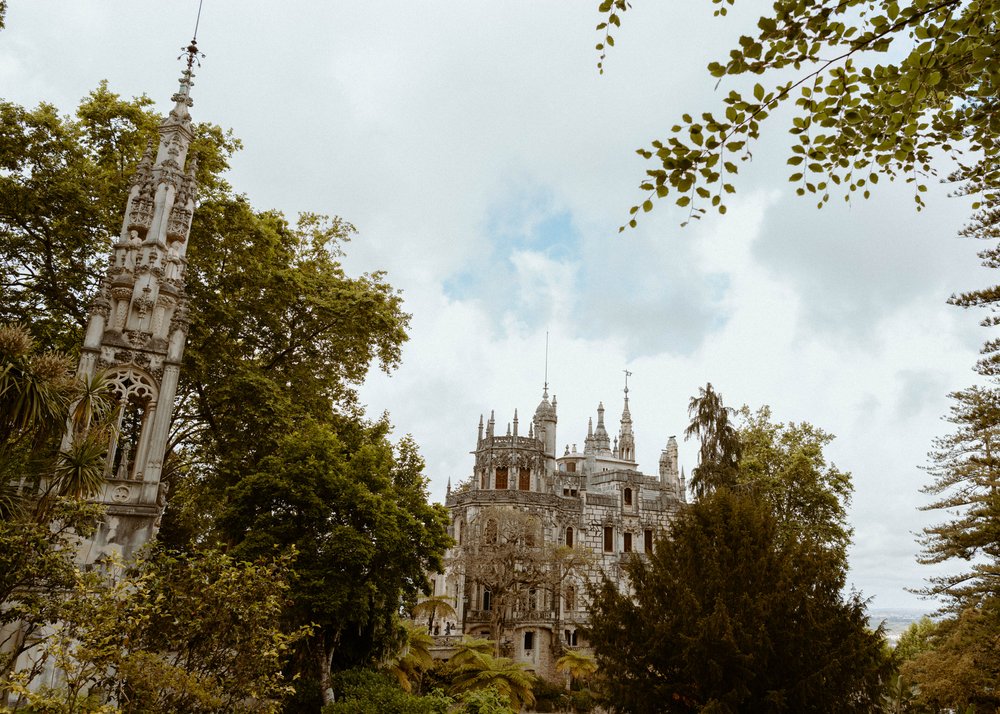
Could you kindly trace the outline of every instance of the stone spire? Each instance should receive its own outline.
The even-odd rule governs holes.
[[[160,480],[189,323],[189,309],[185,283],[189,232],[196,201],[196,159],[187,157],[193,137],[190,113],[193,66],[199,53],[192,40],[178,90],[171,98],[175,105],[158,129],[159,139],[155,154],[150,145],[136,167],[126,201],[121,231],[111,247],[109,266],[90,309],[78,373],[83,378],[103,370],[121,406],[108,450],[103,489],[94,499],[106,505],[107,514],[96,534],[81,545],[82,562],[90,564],[113,552],[127,559],[155,535],[167,494]]]
[[[659,480],[664,484],[672,486],[679,498],[683,489],[681,481],[681,477],[678,470],[678,446],[675,436],[670,436],[666,446],[661,452],[659,463]]]
[[[611,455],[611,441],[604,422],[604,415],[605,409],[602,401],[600,402],[597,410],[598,416],[598,421],[593,435],[594,441],[594,445],[598,453],[602,455]]]
[[[535,434],[542,443],[547,460],[551,462],[549,466],[554,470],[555,466],[557,413],[555,395],[550,403],[548,395],[547,382],[543,387],[542,399],[537,407],[533,417],[533,422]]]
[[[621,459],[626,461],[635,462],[635,443],[632,425],[632,420],[629,408],[629,399],[628,395],[629,391],[627,380],[631,373],[626,370],[626,378],[624,390],[624,403],[623,410],[620,422],[620,430],[618,442]]]

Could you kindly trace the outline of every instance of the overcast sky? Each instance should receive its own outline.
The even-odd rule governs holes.
[[[777,420],[811,422],[839,436],[827,454],[855,478],[850,582],[881,607],[932,607],[906,591],[931,573],[916,563],[914,533],[940,517],[918,512],[930,439],[946,432],[947,393],[969,385],[978,348],[986,336],[976,315],[945,305],[949,294],[989,283],[971,241],[955,238],[969,204],[932,185],[927,209],[917,214],[908,187],[882,184],[871,201],[835,202],[820,211],[788,189],[784,126],[769,126],[727,214],[681,230],[682,213],[663,202],[633,230],[618,236],[645,166],[633,150],[667,134],[679,114],[718,110],[722,92],[703,67],[728,55],[729,44],[771,3],[739,2],[728,18],[713,18],[711,3],[634,0],[601,77],[596,70],[597,2],[481,1],[264,2],[205,0],[198,42],[207,55],[195,81],[193,117],[232,128],[245,144],[229,179],[258,207],[342,215],[360,229],[346,260],[351,271],[385,270],[413,315],[402,366],[390,377],[374,374],[361,392],[372,415],[388,410],[399,434],[412,433],[426,456],[434,499],[470,472],[478,417],[494,408],[502,429],[517,407],[525,425],[542,395],[546,331],[550,334],[548,380],[559,401],[558,444],[582,444],[588,419],[603,399],[611,425],[617,425],[627,367],[640,466],[652,474],[668,437],[684,431],[688,398],[710,380],[731,406],[769,404]],[[193,31],[197,0],[10,0],[6,30],[0,32],[0,97],[31,106],[44,99],[69,112],[103,78],[122,95],[149,94],[165,112],[181,66],[175,58]],[[681,442],[681,460],[688,473],[695,464],[695,447]]]

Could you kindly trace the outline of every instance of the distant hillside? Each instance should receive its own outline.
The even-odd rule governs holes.
[[[901,635],[912,623],[933,612],[933,608],[874,608],[869,611],[869,621],[873,628],[884,622],[889,643],[895,645]]]

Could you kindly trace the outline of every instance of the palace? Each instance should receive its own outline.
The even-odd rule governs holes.
[[[465,634],[499,639],[501,653],[525,664],[528,670],[550,678],[554,676],[554,664],[564,649],[587,647],[576,631],[587,622],[587,584],[599,582],[603,573],[618,581],[622,560],[652,551],[655,535],[668,524],[685,499],[686,483],[678,468],[678,446],[672,435],[661,453],[657,476],[642,474],[635,459],[635,439],[626,383],[619,432],[613,441],[606,428],[604,403],[598,405],[596,427],[591,418],[582,450],[567,444],[560,455],[557,450],[557,400],[549,399],[547,386],[524,436],[516,412],[505,433],[497,435],[494,415],[479,423],[472,475],[452,491],[450,482],[446,502],[451,518],[451,534],[457,543],[448,554],[446,572],[434,578],[434,594],[453,602],[456,615],[441,620],[435,630],[444,658],[455,636]],[[506,586],[517,592],[493,592],[506,569]],[[491,577],[490,558],[508,558],[496,564],[499,579]],[[517,527],[508,531],[509,542],[505,543],[504,525],[513,522]],[[512,573],[525,573],[519,581]]]

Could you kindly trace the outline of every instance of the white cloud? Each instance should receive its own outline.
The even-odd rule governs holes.
[[[739,3],[726,21],[713,21],[710,7],[641,2],[627,15],[603,77],[596,76],[592,7],[522,0],[502,3],[301,3],[221,2],[206,4],[199,38],[207,55],[195,86],[195,117],[234,128],[248,148],[235,160],[232,181],[259,206],[338,213],[355,223],[362,233],[348,248],[351,270],[387,269],[414,316],[403,365],[391,378],[373,374],[363,393],[373,413],[388,409],[399,432],[413,432],[423,449],[437,498],[447,480],[466,477],[479,414],[495,407],[501,425],[518,409],[527,420],[541,394],[546,330],[550,332],[549,382],[560,397],[559,444],[581,442],[598,401],[605,400],[612,423],[619,415],[623,367],[634,371],[632,399],[641,462],[651,470],[667,436],[683,432],[688,397],[711,380],[733,405],[770,403],[778,419],[807,420],[839,435],[829,453],[855,476],[853,581],[883,606],[912,602],[901,586],[918,585],[928,570],[914,565],[912,532],[928,522],[917,489],[927,478],[917,470],[947,408],[945,393],[966,384],[980,338],[972,317],[942,304],[948,293],[987,283],[970,246],[951,238],[966,209],[936,188],[928,209],[916,215],[905,188],[880,188],[873,202],[817,210],[786,189],[779,127],[746,166],[728,215],[678,229],[683,213],[666,201],[623,236],[617,236],[645,167],[632,150],[664,135],[680,112],[718,107],[714,82],[701,70],[709,60],[726,56],[729,43],[762,8]],[[51,99],[67,111],[104,76],[123,95],[147,92],[164,108],[180,66],[173,61],[193,25],[194,3],[90,2],[11,4],[0,48],[0,78],[7,99],[28,104]],[[682,459],[690,471],[694,449],[682,443]]]

